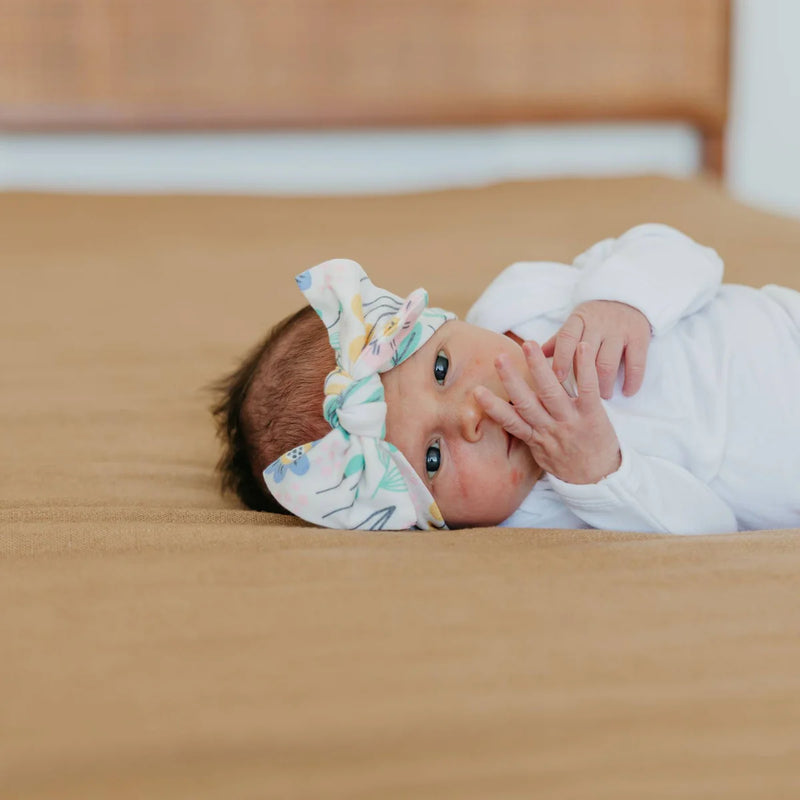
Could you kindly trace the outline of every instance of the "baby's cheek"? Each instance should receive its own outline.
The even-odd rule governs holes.
[[[517,488],[519,487],[521,483],[523,478],[523,474],[521,470],[517,468],[513,468],[511,471],[509,480],[512,487]]]

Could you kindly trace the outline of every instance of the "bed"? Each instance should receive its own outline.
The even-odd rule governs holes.
[[[322,531],[287,517],[252,512],[218,493],[208,387],[275,318],[300,305],[291,275],[334,254],[354,257],[399,293],[425,284],[435,302],[462,314],[499,267],[523,258],[567,260],[598,239],[645,220],[664,221],[715,247],[726,261],[729,282],[800,286],[800,222],[750,209],[728,197],[723,185],[729,10],[723,2],[596,3],[556,2],[450,2],[382,4],[297,1],[275,29],[263,25],[276,3],[203,3],[190,19],[175,4],[117,3],[113,12],[93,0],[30,3],[2,0],[8,70],[0,70],[0,121],[8,130],[308,125],[637,117],[692,120],[704,133],[706,169],[691,181],[654,176],[534,181],[396,196],[330,197],[94,196],[0,193],[2,415],[0,419],[0,796],[19,798],[493,798],[790,797],[800,792],[798,530],[687,537],[593,531],[487,529],[394,533]],[[415,94],[423,70],[405,72],[391,104],[374,102],[396,56],[423,29],[415,63],[438,64],[434,41],[464,64],[495,64],[483,83],[472,75],[446,103],[447,72]],[[530,81],[529,35],[534,45],[587,53],[569,74]],[[286,42],[304,26],[330,48],[323,57],[301,60]],[[147,69],[158,71],[173,41],[174,68],[148,93]],[[209,65],[209,85],[189,79],[201,58]],[[51,62],[32,56],[57,40],[64,45]],[[252,77],[230,97],[231,69]],[[153,59],[142,59],[131,41],[153,41]],[[358,24],[349,28],[333,10],[344,5]],[[257,60],[268,79],[257,82],[248,68]],[[272,56],[255,46],[260,36],[273,45]],[[295,74],[303,92],[277,79]],[[341,92],[353,103],[320,102]],[[367,81],[364,64],[382,64]]]

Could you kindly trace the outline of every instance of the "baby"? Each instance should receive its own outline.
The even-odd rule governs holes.
[[[322,526],[344,528],[394,529],[505,524],[522,527],[589,527],[682,533],[705,533],[800,525],[800,434],[795,408],[800,389],[800,293],[780,287],[720,286],[723,265],[716,253],[665,225],[641,225],[616,239],[603,240],[568,265],[523,261],[506,269],[486,290],[462,322],[443,310],[427,307],[427,295],[419,289],[404,300],[373,285],[356,262],[338,259],[321,264],[296,279],[310,305],[280,323],[231,376],[220,382],[215,414],[226,449],[219,465],[224,483],[251,508],[290,512]]]

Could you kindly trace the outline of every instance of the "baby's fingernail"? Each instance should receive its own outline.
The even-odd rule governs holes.
[[[565,379],[566,375],[565,371],[560,368],[555,371],[555,373],[557,378],[559,382],[561,382]]]

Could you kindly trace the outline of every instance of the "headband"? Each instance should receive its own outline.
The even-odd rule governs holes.
[[[296,283],[327,328],[330,345],[335,351],[337,367],[325,379],[323,413],[332,430],[321,439],[298,446],[279,457],[263,471],[264,480],[273,497],[287,510],[312,523],[331,528],[404,530],[415,526],[424,529],[446,527],[430,491],[401,452],[385,439],[386,402],[380,374],[403,362],[424,345],[441,325],[456,316],[439,308],[427,308],[428,296],[424,289],[417,289],[405,299],[374,285],[358,263],[344,259],[332,259],[297,275]]]

